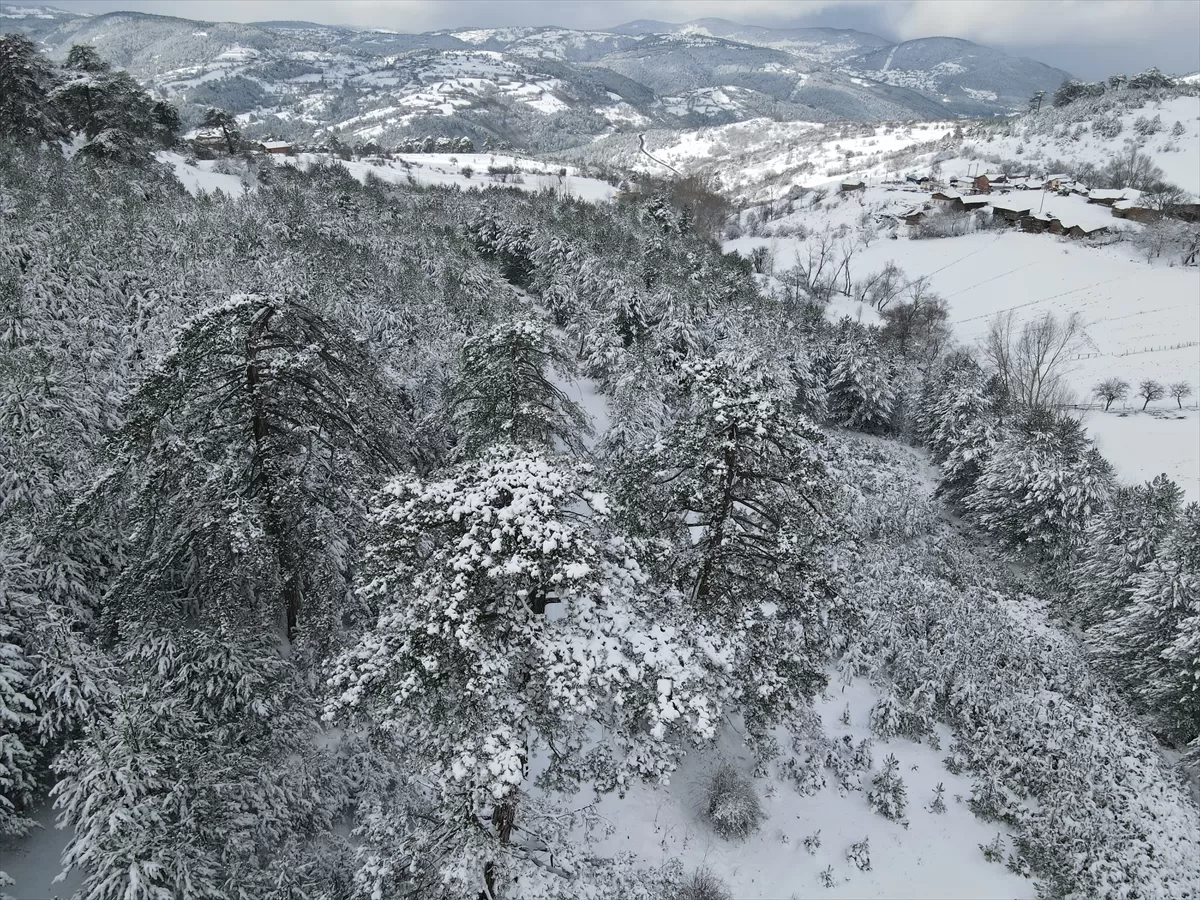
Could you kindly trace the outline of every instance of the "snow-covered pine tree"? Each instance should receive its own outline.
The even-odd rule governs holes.
[[[845,343],[835,349],[832,368],[826,385],[829,416],[833,421],[845,427],[870,433],[883,433],[890,429],[897,402],[897,396],[893,381],[892,363],[878,346],[874,336],[867,334],[857,340]]]
[[[33,697],[30,682],[37,664],[29,655],[25,637],[32,632],[37,599],[28,589],[28,574],[19,559],[0,544],[0,841],[24,835],[32,824],[26,815],[40,777],[41,751],[37,737],[38,710]],[[0,888],[6,883],[4,872],[0,869]]]
[[[1022,420],[1005,429],[975,486],[965,500],[966,507],[975,514],[980,525],[1010,544],[1047,556],[1060,557],[1073,549],[1090,517],[1100,510],[1110,493],[1113,480],[1111,465],[1099,454],[1078,421],[1049,410],[1037,409],[1029,411]]]
[[[406,435],[396,432],[404,417],[395,412],[395,395],[373,361],[353,338],[307,305],[278,296],[238,295],[190,320],[178,335],[173,349],[144,381],[128,405],[128,423],[115,447],[112,469],[91,493],[91,509],[118,500],[129,516],[126,531],[134,535],[134,557],[111,594],[110,609],[133,615],[170,597],[207,621],[252,610],[265,622],[282,622],[290,639],[305,629],[313,638],[341,618],[347,572],[346,554],[365,515],[365,493],[382,476],[408,465]]]
[[[748,353],[729,354],[682,362],[682,403],[673,422],[659,435],[607,460],[619,509],[635,534],[659,542],[655,560],[659,574],[684,594],[688,615],[728,636],[737,648],[729,685],[739,698],[751,736],[800,709],[825,684],[824,665],[851,625],[853,605],[839,596],[828,568],[834,504],[832,477],[826,468],[822,436],[811,421],[794,413],[785,373],[779,375]]]
[[[552,449],[560,445],[574,452],[582,451],[582,437],[591,434],[588,419],[582,409],[551,381],[551,370],[563,378],[573,375],[574,364],[546,325],[530,319],[497,325],[479,337],[468,338],[463,347],[462,373],[452,396],[465,451],[474,455],[493,443],[527,444]]]
[[[11,33],[0,35],[0,137],[21,144],[37,145],[44,142],[53,146],[68,135],[57,110],[50,100],[50,93],[54,87],[55,75],[31,40],[22,34]]]
[[[663,395],[664,377],[659,361],[653,354],[642,351],[622,355],[622,367],[614,373],[607,397],[610,423],[596,446],[602,456],[620,457],[633,447],[651,440],[666,420],[667,412]]]
[[[947,359],[939,369],[925,377],[915,419],[916,430],[929,448],[931,456],[943,468],[938,493],[958,503],[974,486],[996,441],[995,406],[988,379],[969,355],[955,354]]]
[[[291,897],[327,883],[332,818],[347,798],[336,768],[314,745],[320,723],[303,668],[322,653],[321,641],[343,621],[351,544],[365,515],[361,493],[378,475],[401,468],[405,442],[395,432],[390,395],[373,362],[350,336],[305,305],[278,297],[240,296],[198,315],[181,329],[171,352],[149,374],[127,404],[127,424],[114,443],[112,462],[77,514],[113,512],[129,537],[126,563],[106,596],[103,626],[121,687],[60,762],[57,795],[74,834],[66,861],[84,870],[90,898],[222,897],[235,884],[248,896]]]
[[[1200,505],[1191,502],[1179,515],[1173,529],[1164,537],[1155,557],[1131,578],[1130,601],[1116,618],[1097,627],[1093,635],[1094,647],[1107,671],[1127,687],[1160,722],[1162,731],[1179,744],[1200,738]]]
[[[63,110],[70,125],[86,139],[78,151],[84,155],[136,164],[148,163],[157,146],[168,143],[172,135],[161,132],[171,127],[172,121],[155,108],[155,103],[128,73],[111,69],[90,46],[77,45],[71,48],[63,71],[64,79],[53,91],[52,99]]]
[[[177,616],[148,611],[147,621],[127,627],[120,659],[125,685],[102,727],[92,727],[58,759],[55,800],[72,829],[63,865],[83,872],[83,895],[92,900],[151,900],[179,896],[225,900],[232,896],[287,900],[327,887],[333,875],[326,856],[335,849],[334,818],[345,802],[347,788],[333,760],[313,749],[317,706],[302,687],[302,676],[280,655],[277,640],[268,627],[229,622],[209,628],[190,627]]]
[[[1129,604],[1135,578],[1154,558],[1164,537],[1168,534],[1178,515],[1183,493],[1176,484],[1164,474],[1143,485],[1115,487],[1108,503],[1089,522],[1079,549],[1079,558],[1071,578],[1073,591],[1066,599],[1066,607],[1083,627],[1088,628],[1122,612]]]
[[[462,898],[487,890],[494,898],[575,897],[585,859],[568,844],[562,826],[570,817],[555,806],[554,797],[589,783],[600,791],[620,789],[636,777],[660,778],[672,769],[684,736],[704,741],[714,735],[719,715],[703,656],[682,645],[682,630],[663,620],[664,609],[621,538],[605,535],[602,524],[605,498],[588,491],[577,465],[574,474],[540,450],[497,445],[438,479],[395,478],[379,496],[360,596],[378,612],[378,620],[334,666],[328,714],[367,728],[379,753],[405,758],[424,807],[376,812],[364,821],[363,889],[378,897],[415,889],[424,897]],[[543,771],[536,793],[526,784],[534,757]],[[593,745],[588,737],[599,723],[608,739]],[[702,630],[690,639],[706,642]]]
[[[872,786],[867,795],[871,810],[893,821],[903,821],[907,805],[906,789],[899,771],[899,763],[894,755],[889,754],[884,760],[883,767],[872,779]]]

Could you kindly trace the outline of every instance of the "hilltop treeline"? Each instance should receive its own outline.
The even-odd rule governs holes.
[[[1071,422],[1024,388],[957,356],[942,363],[944,316],[926,315],[929,296],[896,298],[885,329],[827,320],[821,291],[799,279],[785,297],[765,291],[751,264],[708,239],[698,187],[593,205],[551,195],[360,183],[338,166],[264,167],[257,189],[240,199],[188,195],[168,174],[125,155],[54,150],[59,132],[27,130],[32,113],[5,107],[0,155],[0,832],[20,835],[50,793],[71,835],[64,864],[81,872],[86,898],[677,897],[679,866],[598,855],[587,837],[602,826],[589,799],[669,777],[686,754],[709,752],[733,724],[762,769],[806,792],[831,773],[849,792],[871,768],[869,747],[848,756],[812,728],[811,705],[837,666],[888,686],[879,739],[936,740],[935,721],[954,727],[946,764],[971,772],[975,812],[1015,831],[1011,866],[1046,886],[1047,896],[1181,895],[1195,890],[1197,813],[1146,736],[1077,653],[1028,633],[1005,610],[1020,590],[1033,590],[947,532],[900,445],[883,438],[926,439],[953,475],[944,488],[983,528],[1027,552],[1031,565],[1063,563],[1104,597],[1088,610],[1155,611],[1165,585],[1193,585],[1188,510],[1154,485],[1157,538],[1114,576],[1094,562],[1123,544],[1110,469]],[[1197,617],[1183,607],[1131,633],[1140,664],[1158,667],[1163,645],[1186,647]],[[1158,670],[1145,707],[1163,714],[1184,682],[1175,661]],[[1196,718],[1173,706],[1160,731],[1178,746],[1196,736]]]

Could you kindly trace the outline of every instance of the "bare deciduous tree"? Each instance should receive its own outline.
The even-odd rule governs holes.
[[[1193,389],[1190,383],[1186,381],[1181,381],[1170,384],[1168,388],[1169,394],[1172,398],[1176,399],[1178,407],[1182,409],[1182,400],[1192,396]]]
[[[1014,311],[997,314],[989,324],[982,348],[984,358],[998,375],[1007,394],[1016,403],[1031,408],[1056,406],[1066,402],[1068,393],[1064,380],[1072,354],[1076,352],[1083,339],[1083,320],[1076,312],[1061,320],[1050,313],[1025,323],[1018,332]]]
[[[908,298],[885,311],[882,316],[886,323],[882,332],[894,341],[900,354],[907,357],[921,359],[935,359],[950,340],[949,311],[947,302],[929,288],[930,281],[929,277],[922,277],[909,284]]]
[[[867,303],[882,312],[904,289],[904,274],[891,260],[879,272],[874,273],[855,285],[853,292],[854,299]]]
[[[1109,410],[1113,402],[1127,399],[1130,387],[1129,383],[1119,378],[1108,378],[1095,386],[1092,390],[1092,395],[1104,402],[1105,411]]]
[[[835,237],[827,230],[819,234],[814,234],[806,244],[806,259],[802,262],[798,260],[797,264],[804,273],[807,288],[817,298],[827,300],[831,294],[835,277],[827,271],[834,265],[835,249]]]
[[[1146,379],[1139,383],[1138,396],[1143,398],[1144,401],[1142,409],[1145,410],[1149,402],[1160,400],[1165,396],[1165,389],[1160,383],[1152,379]]]

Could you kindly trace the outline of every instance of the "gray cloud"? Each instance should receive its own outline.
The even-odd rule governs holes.
[[[518,25],[552,25],[588,29],[606,28],[634,19],[659,19],[675,23],[708,16],[732,19],[741,23],[783,27],[814,25],[859,29],[895,40],[937,35],[960,37],[1037,59],[1091,79],[1120,71],[1137,71],[1153,65],[1174,73],[1200,70],[1200,0],[897,0],[689,0],[399,0],[68,0],[51,4],[74,11],[96,13],[124,9],[201,19],[245,22],[286,19],[414,32],[446,28]]]

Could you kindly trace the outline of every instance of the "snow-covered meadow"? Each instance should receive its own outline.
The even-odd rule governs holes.
[[[893,261],[910,281],[926,276],[932,289],[948,302],[954,338],[966,346],[976,346],[994,317],[1011,311],[1019,324],[1049,313],[1061,318],[1079,312],[1086,328],[1085,338],[1066,365],[1067,378],[1079,404],[1090,405],[1092,388],[1104,378],[1122,378],[1135,387],[1146,378],[1166,384],[1187,380],[1193,387],[1193,397],[1185,403],[1194,410],[1200,390],[1200,274],[1195,267],[1146,260],[1130,240],[1091,243],[1048,234],[1026,234],[1013,229],[985,230],[950,238],[914,239],[912,228],[887,220],[877,226],[876,217],[929,203],[930,192],[879,183],[850,194],[833,194],[816,208],[804,207],[769,223],[763,231],[779,231],[778,236],[746,236],[725,242],[725,248],[747,255],[757,246],[769,249],[777,278],[797,263],[826,232],[843,232],[842,241],[857,242],[864,213],[871,222],[870,244],[857,248],[851,263],[853,278],[861,278]],[[1178,481],[1192,499],[1200,499],[1200,429],[1193,417],[1170,417],[1177,403],[1166,397],[1149,406],[1163,417],[1108,417],[1101,426],[1105,444],[1114,448],[1113,461],[1122,476],[1131,480],[1165,472]],[[1142,226],[1112,217],[1107,207],[1089,204],[1082,199],[1039,191],[1026,193],[1034,209],[1053,210],[1065,220],[1110,222],[1119,232],[1136,232]],[[830,306],[830,315],[860,315],[859,305],[837,296]],[[1121,411],[1141,408],[1141,401],[1131,394]],[[996,194],[994,201],[1007,204],[1016,194]],[[878,318],[874,309],[861,310],[866,322]],[[797,228],[804,228],[805,238],[796,237]]]

